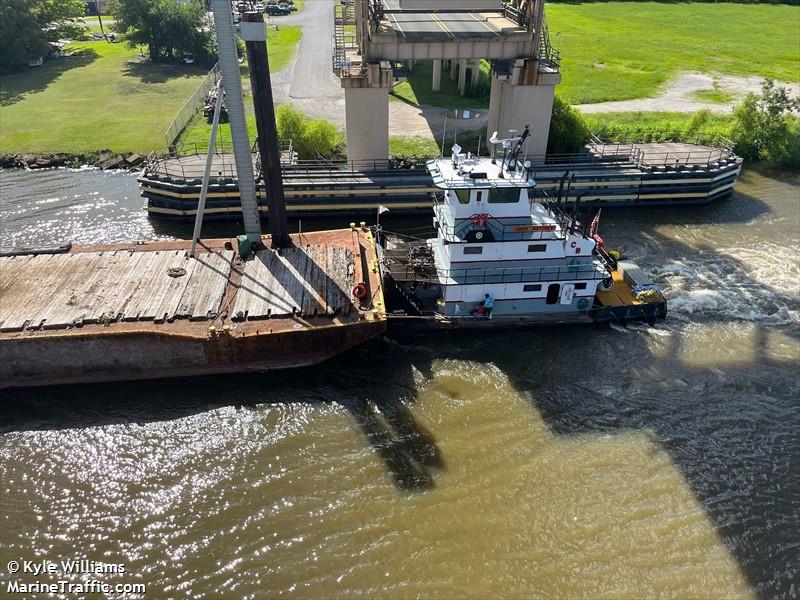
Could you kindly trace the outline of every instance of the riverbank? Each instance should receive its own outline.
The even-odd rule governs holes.
[[[98,167],[102,169],[136,169],[143,164],[145,157],[134,152],[114,153],[110,151],[99,151],[101,152],[75,154],[63,153],[33,154],[29,153],[15,154],[0,154],[0,168],[44,169],[61,167],[78,168],[85,166]]]
[[[105,149],[112,153],[146,155],[154,149],[166,147],[165,133],[172,120],[206,75],[208,66],[154,63],[122,43],[101,41],[74,42],[67,47],[70,56],[46,61],[43,66],[0,77],[0,153],[6,158],[13,155],[36,155],[37,159],[55,155],[81,156],[99,154]],[[276,30],[271,29],[268,43],[271,69],[278,73],[293,61],[302,33],[301,27],[285,25]]]

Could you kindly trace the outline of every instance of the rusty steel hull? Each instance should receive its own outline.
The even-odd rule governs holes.
[[[204,240],[202,253],[196,260],[188,256],[189,242],[181,241],[74,247],[45,262],[27,254],[0,258],[0,384],[0,388],[105,382],[275,370],[314,365],[384,333],[387,326],[374,239],[369,230],[354,228],[293,236],[293,248],[274,253],[266,249],[248,257],[235,256],[232,239]],[[363,283],[370,292],[366,302],[351,296],[351,282]],[[182,276],[175,280],[175,265],[182,265]]]
[[[314,365],[382,334],[385,330],[385,321],[377,321],[343,325],[326,325],[300,331],[263,332],[241,337],[220,336],[213,338],[148,330],[111,332],[91,331],[70,335],[50,335],[0,339],[0,388],[27,387],[47,385],[80,384],[246,372],[260,372]]]

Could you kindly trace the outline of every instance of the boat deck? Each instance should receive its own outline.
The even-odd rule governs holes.
[[[706,145],[678,142],[647,142],[645,143],[631,143],[609,144],[600,146],[594,145],[589,146],[590,152],[601,155],[606,159],[616,156],[623,158],[629,158],[637,155],[641,157],[641,165],[646,167],[665,166],[677,164],[705,166],[732,156],[730,149]]]
[[[613,285],[611,289],[607,291],[598,290],[596,293],[597,300],[604,306],[608,307],[623,306],[630,306],[642,303],[635,299],[629,284],[625,281],[622,272],[615,270],[611,272],[613,280]]]
[[[195,258],[189,257],[190,241],[172,241],[75,247],[59,254],[23,254],[0,257],[0,387],[174,376],[202,373],[268,369],[316,363],[379,334],[385,329],[385,317],[373,235],[368,230],[351,229],[293,235],[294,247],[279,252],[264,248],[244,260],[234,251],[236,239],[205,240]],[[367,303],[352,298],[353,286],[364,281],[370,293]]]

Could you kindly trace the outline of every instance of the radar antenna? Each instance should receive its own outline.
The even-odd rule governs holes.
[[[526,124],[522,134],[516,137],[517,130],[513,129],[509,130],[511,137],[503,139],[497,138],[497,131],[493,132],[489,140],[493,147],[492,154],[492,164],[496,164],[495,156],[496,152],[496,148],[499,144],[503,149],[503,156],[498,176],[500,179],[504,178],[504,170],[509,149],[512,149],[510,159],[509,171],[514,171],[517,157],[523,144],[529,133],[529,125]]]

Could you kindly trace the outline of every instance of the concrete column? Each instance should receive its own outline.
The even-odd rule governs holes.
[[[345,87],[347,159],[351,161],[373,159],[386,159],[388,155],[388,97],[389,87]]]
[[[507,137],[509,129],[522,130],[526,124],[530,124],[530,135],[526,147],[526,153],[532,156],[545,154],[549,132],[555,86],[560,80],[560,76],[556,77],[551,76],[541,77],[538,85],[513,84],[509,81],[493,75],[492,80],[490,104],[488,120],[488,137],[496,130],[500,138]]]
[[[441,81],[442,59],[434,59],[433,62],[432,87],[432,91],[440,91],[441,87]]]
[[[414,62],[414,60],[413,59],[409,59],[408,61],[407,59],[407,68],[409,72],[413,72]]]
[[[480,69],[481,63],[480,59],[476,59],[472,61],[471,86],[472,90],[476,89],[479,83],[480,75]]]
[[[451,59],[450,62],[450,77],[451,81],[456,79],[458,66],[459,61],[455,59]]]
[[[458,87],[459,93],[462,97],[465,93],[466,85],[466,69],[467,61],[468,60],[464,59],[459,60],[458,75]]]

